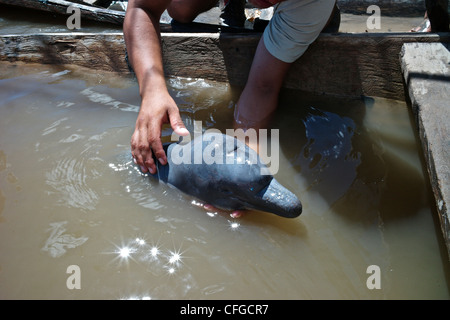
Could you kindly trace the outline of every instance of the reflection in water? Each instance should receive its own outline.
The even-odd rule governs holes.
[[[240,228],[240,224],[237,222],[233,221],[229,221],[229,225],[231,230],[238,230],[236,229]]]
[[[46,231],[50,231],[51,233],[49,237],[46,241],[44,246],[41,250],[48,252],[51,257],[56,258],[60,257],[66,253],[67,249],[74,248],[80,246],[85,243],[89,238],[84,236],[77,238],[70,234],[63,234],[68,229],[64,228],[68,221],[64,221],[62,222],[49,223],[51,227]]]
[[[121,177],[121,184],[127,193],[140,205],[145,208],[155,210],[164,208],[164,205],[159,202],[158,199],[152,196],[157,185],[146,183],[141,183],[144,181],[148,181],[149,177],[150,177],[148,173],[142,173],[137,165],[131,160],[131,154],[129,149],[120,155],[119,163],[110,163],[109,166],[114,171],[119,173]]]
[[[446,272],[439,246],[441,241],[433,223],[432,212],[416,144],[405,105],[376,99],[373,106],[362,100],[351,101],[283,94],[274,124],[280,131],[280,169],[275,178],[299,195],[304,205],[304,213],[297,219],[283,219],[274,215],[251,211],[237,219],[230,218],[229,214],[209,208],[202,203],[142,173],[132,161],[129,143],[136,119],[136,107],[140,102],[138,84],[125,78],[58,67],[26,65],[27,67],[2,68],[0,83],[0,264],[1,299],[316,299],[335,299],[448,298]],[[195,79],[172,79],[168,81],[170,92],[179,106],[186,125],[192,130],[195,121],[201,120],[206,129],[214,127],[224,132],[232,123],[233,106],[237,96],[227,84],[217,84]],[[70,292],[66,286],[66,267],[73,264],[78,265],[82,272],[82,290]],[[380,266],[382,290],[369,290],[366,285],[368,265]],[[163,138],[167,143],[171,133],[170,128],[164,127]]]
[[[139,106],[133,105],[117,100],[113,98],[109,95],[104,93],[100,93],[91,88],[85,88],[87,89],[81,91],[80,94],[87,96],[91,102],[102,104],[106,106],[111,106],[116,109],[120,109],[121,111],[125,111],[138,112],[139,110]]]
[[[148,244],[144,238],[136,238],[134,239],[130,239],[123,244],[118,245],[114,243],[115,250],[111,252],[107,253],[116,256],[110,261],[116,263],[119,268],[124,264],[127,265],[132,261],[136,263],[144,263],[151,269],[153,274],[157,275],[161,275],[164,271],[168,274],[174,274],[176,270],[179,270],[184,263],[185,253],[182,248],[174,249],[163,248],[159,243],[155,244]]]
[[[328,199],[332,203],[343,195],[354,180],[356,176],[356,172],[355,168],[361,163],[360,156],[354,149],[352,141],[355,129],[355,123],[350,117],[342,117],[335,113],[324,111],[311,107],[303,121],[305,127],[306,143],[299,155],[295,158],[294,163],[300,165],[302,169],[302,175],[310,181],[310,187],[320,184],[322,187],[339,185],[339,188],[332,190],[340,192],[334,195],[334,199]],[[325,195],[330,195],[334,192],[327,191],[322,192]]]
[[[49,191],[60,193],[59,202],[64,205],[90,210],[94,210],[98,201],[98,194],[91,188],[87,185],[86,180],[93,176],[96,172],[86,172],[86,162],[82,159],[77,158],[75,159],[62,159],[58,160],[53,169],[47,173],[47,179],[46,183],[54,189],[54,191]]]
[[[188,259],[186,256],[186,251],[180,246],[172,249],[170,246],[165,246],[160,243],[161,239],[156,242],[150,241],[149,243],[145,238],[139,237],[129,239],[119,245],[114,244],[115,249],[110,252],[103,252],[109,255],[113,255],[113,259],[107,264],[120,271],[124,266],[129,271],[138,266],[143,268],[147,274],[151,274],[159,285],[157,287],[140,294],[135,292],[125,295],[121,295],[120,299],[160,299],[168,294],[180,294],[180,290],[185,294],[196,287],[194,277],[191,270],[187,267],[186,262]]]

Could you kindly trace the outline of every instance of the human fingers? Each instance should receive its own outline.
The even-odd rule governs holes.
[[[186,128],[182,120],[179,111],[180,110],[176,107],[168,110],[168,113],[170,124],[175,133],[181,136],[185,136],[189,135],[189,131]]]
[[[210,211],[218,211],[220,210],[215,207],[209,204],[204,204],[203,207],[205,210]]]
[[[151,125],[148,131],[147,138],[151,151],[157,160],[160,164],[165,165],[167,162],[165,151],[164,151],[161,139],[161,132],[162,124],[155,121]],[[152,155],[151,159],[147,159],[148,163],[156,173],[157,167]]]
[[[236,219],[241,217],[245,214],[246,210],[235,210],[231,212],[230,215],[232,218],[236,218]],[[221,210],[217,208],[212,205],[208,204],[204,204],[203,207],[205,210],[210,211],[214,211],[216,212],[221,211]]]
[[[233,210],[235,211],[231,212],[230,216],[234,218],[239,218],[243,216],[245,212],[245,210]]]
[[[143,173],[150,171],[152,174],[156,172],[156,166],[153,160],[152,154],[147,137],[147,130],[146,125],[143,126],[139,125],[139,120],[135,130],[132,136],[131,141],[131,152],[135,162],[139,165],[140,168]]]

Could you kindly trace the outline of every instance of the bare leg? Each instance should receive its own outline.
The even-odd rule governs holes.
[[[411,29],[410,32],[431,32],[431,26],[427,11],[426,11],[424,16],[424,20],[417,26]]]
[[[167,10],[169,14],[172,18],[178,22],[185,23],[189,23],[193,21],[199,14],[207,11],[214,7],[217,4],[218,0],[172,0]]]

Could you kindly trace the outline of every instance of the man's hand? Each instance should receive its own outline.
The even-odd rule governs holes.
[[[163,124],[170,123],[176,134],[185,135],[189,134],[182,121],[176,104],[167,90],[162,59],[162,52],[160,44],[159,21],[162,13],[169,5],[171,0],[129,0],[124,22],[124,35],[129,59],[138,80],[140,93],[142,99],[141,106],[136,122],[135,130],[131,139],[131,148],[132,156],[143,172],[156,173],[157,168],[153,155],[163,165],[167,163],[167,158],[162,146],[161,133]]]
[[[249,0],[249,2],[253,5],[258,8],[263,9],[270,7],[280,2],[285,1],[283,0]]]
[[[179,135],[184,136],[189,134],[189,131],[186,129],[180,116],[178,107],[170,95],[166,92],[155,95],[151,95],[151,98],[143,99],[139,113],[136,122],[136,127],[131,139],[131,151],[134,159],[144,173],[148,171],[152,174],[156,173],[157,167],[153,157],[154,153],[156,159],[164,166],[167,162],[167,158],[162,146],[161,137],[162,124],[169,123],[174,131]]]

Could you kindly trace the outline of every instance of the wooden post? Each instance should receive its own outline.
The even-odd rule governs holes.
[[[448,0],[425,0],[428,18],[429,18],[431,26],[431,32],[450,32],[449,25],[448,2]]]

